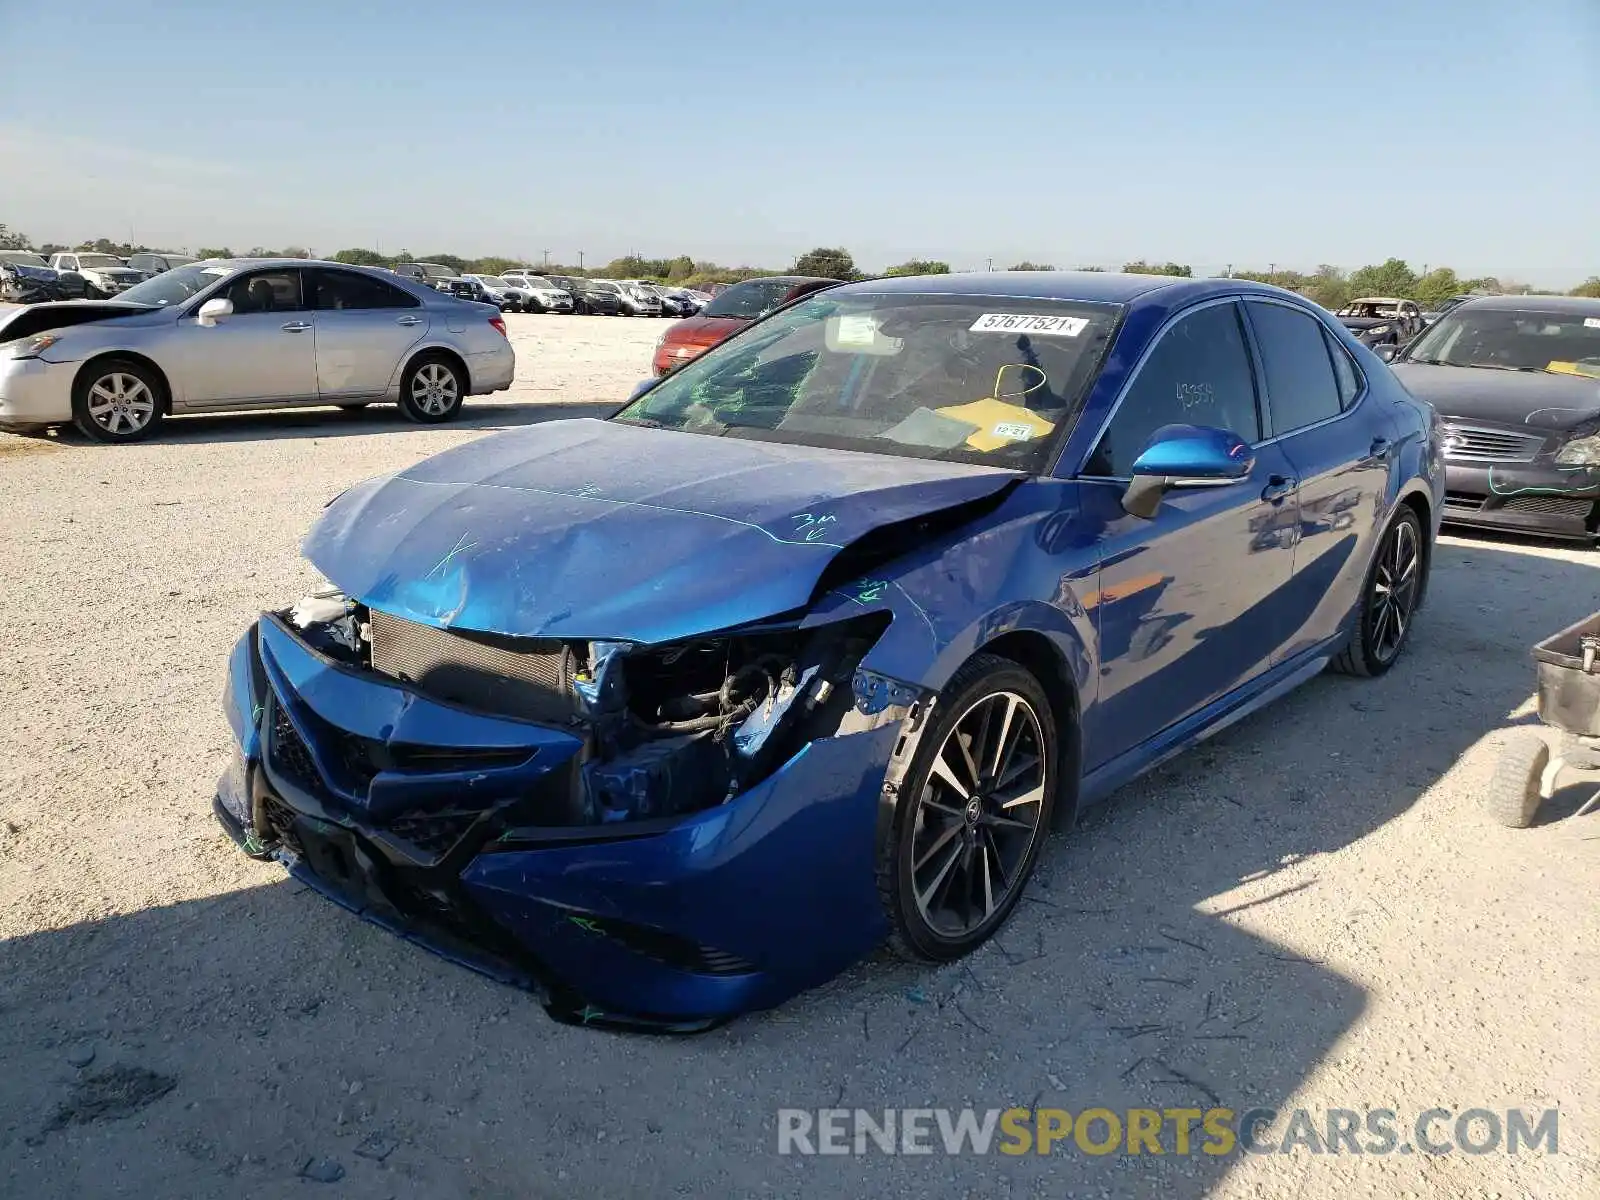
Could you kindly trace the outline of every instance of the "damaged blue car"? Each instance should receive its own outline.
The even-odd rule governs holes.
[[[1386,673],[1402,654],[1424,594],[1444,493],[1434,414],[1328,314],[1292,293],[1246,282],[1102,274],[993,274],[876,280],[834,287],[791,303],[638,393],[608,419],[561,420],[487,437],[354,487],[331,502],[303,545],[327,586],[252,625],[232,654],[225,703],[238,747],[217,791],[216,816],[248,853],[275,858],[328,897],[458,962],[537,992],[557,1018],[594,1025],[688,1031],[780,1003],[884,943],[925,962],[957,959],[990,938],[1018,903],[1048,832],[1119,785],[1330,666],[1358,676]]]

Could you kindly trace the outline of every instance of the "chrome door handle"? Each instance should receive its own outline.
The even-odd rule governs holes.
[[[1276,505],[1281,503],[1298,485],[1298,480],[1293,478],[1280,475],[1273,475],[1260,495],[1264,502]]]
[[[404,316],[397,319],[396,324],[404,326],[414,326],[421,323],[421,319],[414,316]]]
[[[283,324],[282,329],[287,332],[297,333],[310,330],[312,327],[309,323],[294,321]]]

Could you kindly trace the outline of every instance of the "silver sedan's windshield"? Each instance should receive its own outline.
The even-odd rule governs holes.
[[[121,293],[118,297],[120,301],[160,306],[180,304],[224,278],[234,273],[234,268],[213,263],[182,267],[160,274]]]
[[[126,267],[125,263],[112,255],[104,254],[81,254],[76,257],[80,268],[94,269],[105,268],[115,269]]]
[[[939,295],[832,293],[809,298],[737,335],[667,377],[612,418],[623,422],[717,436],[730,436],[1043,470],[1095,375],[1120,310],[1113,305],[1006,297],[966,297]]]

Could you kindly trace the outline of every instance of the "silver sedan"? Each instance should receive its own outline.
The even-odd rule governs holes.
[[[506,390],[514,378],[515,356],[497,307],[451,297],[390,274],[315,260],[210,260],[169,271],[126,291],[115,301],[36,304],[0,315],[0,428],[23,430],[71,421],[88,437],[107,442],[129,442],[148,437],[166,414],[308,405],[356,407],[391,401],[411,420],[433,424],[454,418],[466,396]]]

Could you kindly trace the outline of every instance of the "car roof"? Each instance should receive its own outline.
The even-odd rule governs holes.
[[[1352,299],[1349,304],[1366,303],[1389,304],[1399,304],[1407,302],[1402,298],[1378,296],[1366,296]]]
[[[1463,301],[1460,307],[1464,308],[1469,306],[1475,309],[1492,309],[1504,311],[1522,311],[1533,310],[1551,313],[1571,313],[1575,315],[1593,316],[1600,315],[1600,298],[1566,296],[1562,295],[1529,294],[1525,295],[1510,295],[1476,296]]]
[[[1164,293],[1163,300],[1175,303],[1218,295],[1247,294],[1288,297],[1307,304],[1304,297],[1274,286],[1233,278],[1196,278],[1107,272],[1011,272],[1007,271],[879,278],[842,285],[838,292],[861,294],[937,294],[1126,304],[1156,292]]]

